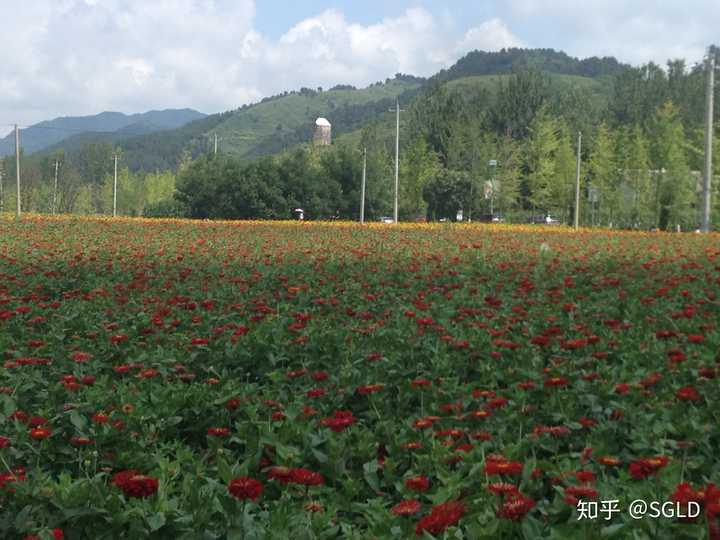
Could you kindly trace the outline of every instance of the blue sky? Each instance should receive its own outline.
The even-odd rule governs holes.
[[[720,0],[659,1],[655,0],[399,0],[329,1],[245,0],[34,0],[12,3],[12,14],[0,37],[0,124],[28,124],[60,116],[94,114],[108,109],[130,113],[160,108],[189,107],[209,113],[228,110],[286,90],[341,84],[364,86],[402,72],[426,77],[448,67],[472,49],[491,50],[514,46],[556,48],[576,57],[611,56],[638,66],[651,60],[662,65],[669,59],[684,58],[690,66],[701,60],[708,44],[720,42]]]

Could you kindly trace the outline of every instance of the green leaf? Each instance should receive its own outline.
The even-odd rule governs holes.
[[[147,522],[149,526],[151,531],[157,531],[165,525],[166,521],[165,514],[163,513],[157,513],[152,515],[147,518]]]
[[[78,431],[82,432],[87,425],[87,420],[76,411],[77,410],[72,410],[70,414],[70,420],[73,425]]]

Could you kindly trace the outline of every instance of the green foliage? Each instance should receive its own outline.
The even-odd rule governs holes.
[[[463,171],[454,171],[442,168],[425,186],[423,190],[423,196],[427,204],[428,220],[435,220],[446,219],[452,221],[456,220],[458,211],[462,209],[466,212],[469,207],[471,194],[471,182],[469,174]]]

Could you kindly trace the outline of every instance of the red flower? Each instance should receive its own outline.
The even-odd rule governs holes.
[[[328,379],[329,375],[327,371],[317,371],[312,374],[313,381],[320,382],[324,381]]]
[[[276,479],[285,484],[292,482],[292,469],[282,466],[274,466],[269,469],[268,474],[268,479]]]
[[[0,436],[0,449],[6,448],[10,447],[10,439],[6,437]]]
[[[86,362],[93,358],[93,355],[89,353],[85,352],[77,351],[71,355],[71,359],[77,363],[81,363]]]
[[[615,393],[622,395],[626,394],[630,391],[631,387],[629,384],[625,383],[620,383],[615,386]]]
[[[488,490],[497,495],[504,495],[513,494],[518,492],[518,487],[513,484],[511,484],[504,482],[495,482],[488,485]]]
[[[646,458],[633,461],[629,467],[629,474],[636,480],[641,480],[653,475],[657,474],[658,471],[669,463],[669,458],[665,456],[657,456],[652,458]]]
[[[334,432],[338,433],[343,431],[348,427],[355,423],[356,419],[353,415],[351,411],[336,411],[332,417],[326,418],[321,421],[322,425],[330,428]]]
[[[228,428],[219,427],[215,427],[213,428],[209,428],[207,431],[208,436],[221,437],[228,437],[230,434],[230,429]]]
[[[508,495],[498,511],[498,517],[514,521],[518,521],[528,513],[536,505],[535,501],[519,492],[516,492]]]
[[[231,495],[237,499],[242,500],[251,499],[249,500],[256,501],[261,496],[263,489],[262,483],[255,479],[248,477],[239,477],[231,480],[228,485],[228,490]]]
[[[321,388],[316,388],[314,389],[308,390],[306,394],[308,398],[318,398],[324,396],[326,393],[325,389]]]
[[[421,510],[421,503],[417,500],[412,499],[410,500],[404,500],[399,503],[392,508],[391,512],[399,516],[408,516],[413,515],[417,513]]]
[[[430,481],[428,477],[420,475],[414,477],[408,478],[405,483],[406,487],[414,491],[423,492],[428,490],[430,485]]]
[[[523,469],[523,464],[519,462],[506,460],[505,458],[494,458],[488,457],[485,464],[485,473],[489,475],[502,475],[502,474],[515,476],[521,474]]]
[[[29,435],[32,439],[39,440],[43,440],[49,438],[52,433],[51,429],[45,428],[36,428],[29,430]]]
[[[319,473],[302,468],[298,468],[290,470],[290,482],[307,486],[316,486],[324,484],[324,477]]]
[[[564,489],[565,496],[564,500],[569,504],[573,506],[577,506],[579,500],[596,499],[599,495],[598,491],[594,488],[590,486],[569,486]]]
[[[361,386],[357,388],[357,393],[361,395],[367,395],[378,391],[384,388],[384,384],[370,384],[368,385]]]
[[[702,399],[700,395],[696,389],[692,386],[688,385],[680,389],[676,392],[676,396],[679,400],[684,401],[692,401],[696,402]]]
[[[121,489],[125,495],[129,497],[142,498],[151,496],[158,491],[159,484],[158,479],[140,474],[135,470],[126,470],[115,474],[112,478],[111,483],[115,485]]]
[[[464,504],[458,501],[450,501],[445,503],[433,506],[431,509],[430,514],[422,518],[416,525],[416,536],[422,536],[424,531],[434,535],[442,534],[447,528],[458,523],[467,510]]]
[[[544,381],[544,386],[548,388],[553,387],[564,387],[568,385],[568,380],[563,377],[552,377]]]

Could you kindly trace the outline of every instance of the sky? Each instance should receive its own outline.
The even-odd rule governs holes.
[[[685,58],[689,66],[700,61],[708,44],[720,42],[720,3],[716,0],[503,0],[350,0],[335,2],[317,0],[57,0],[0,0],[5,23],[0,34],[0,132],[10,124],[26,125],[60,116],[96,114],[108,110],[133,113],[156,109],[189,107],[207,113],[222,112],[289,89],[347,84],[362,87],[400,72],[421,76],[430,76],[474,49],[491,51],[513,46],[555,48],[576,57],[611,56],[636,66],[651,61],[664,65],[668,59]]]

